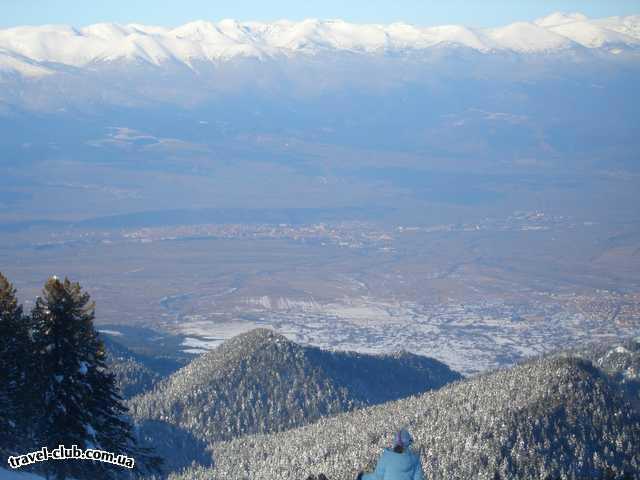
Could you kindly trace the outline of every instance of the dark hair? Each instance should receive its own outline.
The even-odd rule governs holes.
[[[404,447],[400,446],[401,445],[396,445],[393,450],[395,453],[399,453],[400,454],[404,452]]]

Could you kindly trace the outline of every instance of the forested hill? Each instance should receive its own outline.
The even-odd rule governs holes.
[[[129,402],[132,414],[138,421],[161,420],[184,429],[209,442],[234,438],[240,435],[280,431],[309,423],[321,417],[422,393],[460,379],[460,375],[439,361],[406,353],[387,356],[378,356],[341,352],[332,352],[296,344],[269,330],[258,329],[231,339],[216,349],[203,355],[158,384],[152,391],[134,398]]]
[[[456,383],[434,392],[321,420],[315,424],[284,433],[264,436],[258,435],[213,445],[216,469],[194,469],[170,478],[174,480],[209,480],[251,478],[298,479],[323,472],[332,480],[354,479],[360,469],[371,469],[382,448],[390,445],[394,430],[406,426],[413,434],[421,454],[426,476],[430,480],[515,478],[519,480],[568,478],[585,479],[612,478],[634,478],[640,471],[640,415],[623,395],[620,385],[587,360],[573,357],[551,357]]]

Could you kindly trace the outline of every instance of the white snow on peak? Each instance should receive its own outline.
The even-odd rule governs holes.
[[[534,23],[542,27],[551,27],[575,22],[579,22],[588,21],[588,17],[581,13],[570,13],[556,12],[545,17],[538,19]]]
[[[375,51],[383,49],[388,45],[389,39],[384,27],[377,25],[357,25],[348,23],[341,20],[333,20],[323,21],[311,19],[300,22],[278,22],[270,28],[265,28],[262,36],[266,44],[279,49],[308,51],[325,50]]]
[[[60,66],[81,68],[106,62],[127,61],[161,65],[167,62],[177,62],[191,67],[198,62],[217,62],[239,57],[265,58],[272,56],[312,55],[322,52],[342,51],[365,54],[399,53],[424,50],[435,47],[463,47],[486,53],[508,51],[524,54],[552,52],[576,47],[622,49],[640,47],[640,16],[612,17],[601,19],[590,19],[581,14],[556,13],[533,22],[518,22],[504,27],[488,29],[474,29],[456,25],[421,27],[403,23],[383,24],[354,24],[339,20],[309,19],[297,22],[283,20],[272,22],[243,22],[227,19],[218,22],[194,21],[176,28],[168,28],[135,24],[100,23],[79,29],[63,25],[26,26],[0,30],[0,74],[9,72],[31,77],[47,75]]]
[[[610,17],[592,21],[593,24],[622,34],[627,35],[636,39],[640,39],[640,15],[631,15],[633,16],[621,17]]]
[[[491,50],[493,46],[481,31],[477,31],[463,26],[455,25],[442,26],[425,29],[426,37],[428,42],[425,47],[440,45],[450,45],[466,47],[483,52]]]
[[[87,26],[81,30],[81,33],[86,36],[93,36],[107,40],[117,39],[121,39],[133,33],[135,30],[134,28],[112,23],[101,23]]]
[[[230,43],[233,41],[224,35],[214,23],[205,21],[194,21],[181,26],[170,31],[169,36],[177,39],[205,43],[217,43],[219,42]]]
[[[495,43],[500,48],[506,48],[514,51],[531,53],[536,52],[550,51],[568,48],[575,44],[570,37],[563,36],[539,25],[534,23],[518,22],[505,27],[494,29],[487,34]]]
[[[582,46],[589,48],[598,48],[611,45],[618,45],[635,46],[640,45],[640,37],[635,37],[606,27],[594,22],[574,22],[556,26],[549,28],[553,32],[571,39]]]

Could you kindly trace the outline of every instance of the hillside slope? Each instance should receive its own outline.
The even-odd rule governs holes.
[[[550,478],[604,478],[605,474],[613,474],[615,479],[640,472],[640,417],[622,395],[619,386],[586,360],[575,358],[547,358],[454,384],[427,394],[322,420],[312,425],[282,434],[249,437],[213,446],[216,469],[194,469],[170,478],[183,480],[251,478],[296,479],[323,472],[332,480],[354,479],[359,469],[371,469],[382,448],[389,446],[395,429],[405,426],[414,434],[428,479],[494,479],[497,472],[501,478],[533,479]]]
[[[129,403],[133,415],[138,421],[161,420],[184,429],[209,442],[234,438],[239,435],[280,431],[308,423],[321,417],[413,395],[442,386],[462,377],[443,364],[435,360],[404,353],[393,356],[376,356],[327,351],[298,345],[268,330],[258,329],[231,339],[215,350],[205,354],[160,383],[150,392],[132,399]]]
[[[610,376],[612,380],[620,384],[622,389],[636,406],[640,408],[640,336],[620,343],[597,345],[589,347],[585,349],[578,349],[575,353],[576,355],[591,361]]]
[[[126,399],[150,390],[155,384],[177,370],[183,365],[182,359],[167,357],[152,357],[135,352],[108,336],[104,335],[102,337],[107,353],[107,364],[116,377],[116,381],[122,396]]]

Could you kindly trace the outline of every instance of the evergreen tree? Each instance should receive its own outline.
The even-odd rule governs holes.
[[[143,473],[145,469],[156,470],[160,460],[150,455],[148,451],[137,447],[130,423],[125,416],[127,410],[118,392],[113,374],[108,371],[105,361],[105,349],[93,325],[95,306],[88,294],[83,291],[79,284],[53,277],[45,284],[42,297],[37,299],[32,314],[34,341],[39,363],[40,378],[38,384],[43,399],[41,419],[38,428],[41,445],[51,448],[63,445],[70,449],[73,444],[81,449],[94,448],[127,455],[136,459],[136,473]],[[83,461],[50,461],[42,464],[44,472],[57,480],[73,477],[78,479],[89,478],[108,479],[123,475],[123,469],[106,463]]]
[[[26,368],[28,345],[28,331],[22,308],[18,303],[15,290],[11,283],[0,272],[0,452],[9,453],[17,453],[23,436],[24,428],[27,423],[25,417],[23,392],[26,381]]]

